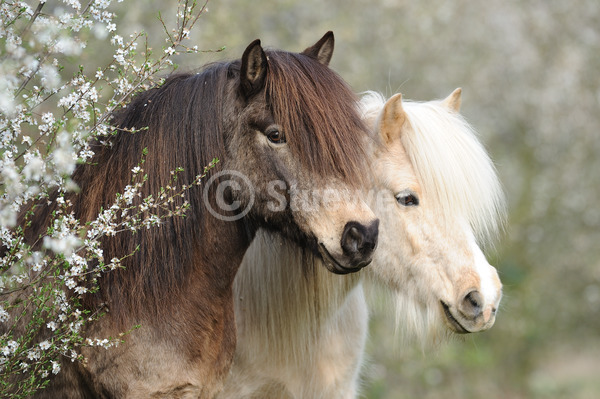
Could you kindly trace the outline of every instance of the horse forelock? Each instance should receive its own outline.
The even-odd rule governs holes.
[[[402,142],[426,195],[431,198],[441,217],[441,222],[459,215],[468,222],[479,242],[483,244],[492,244],[505,221],[506,209],[504,194],[494,165],[473,129],[461,115],[446,108],[439,101],[421,102],[403,100],[403,108],[412,127],[403,131]],[[363,118],[371,127],[375,125],[386,102],[385,98],[379,92],[367,91],[361,97],[359,108]]]
[[[442,223],[446,220],[452,220],[457,216],[462,217],[471,227],[475,236],[481,244],[492,244],[503,225],[506,213],[504,193],[494,165],[473,129],[460,114],[450,111],[439,102],[419,102],[403,101],[403,107],[413,130],[407,128],[402,136],[402,142],[414,168],[424,192],[433,202],[433,207],[439,211]]]
[[[368,125],[371,127],[375,126],[375,123],[379,116],[386,102],[385,97],[380,93],[373,91],[367,91],[362,94],[359,103],[359,110],[362,116],[363,120],[367,121]]]
[[[267,51],[269,66],[266,83],[266,95],[275,116],[276,122],[281,125],[288,139],[288,146],[302,165],[317,176],[338,178],[352,186],[359,186],[364,180],[367,168],[366,163],[365,138],[370,133],[357,110],[357,98],[347,84],[332,70],[310,57],[300,54],[277,51]]]

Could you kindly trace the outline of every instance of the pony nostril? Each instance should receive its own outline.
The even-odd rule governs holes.
[[[348,231],[348,234],[346,242],[347,244],[347,251],[353,253],[358,252],[359,248],[362,247],[363,236],[356,227],[352,226]]]
[[[345,227],[342,236],[341,242],[341,246],[343,250],[346,255],[353,255],[358,254],[363,245],[366,230],[364,226],[356,222],[348,222]]]
[[[459,311],[467,318],[471,319],[475,319],[479,317],[483,312],[483,297],[479,292],[475,290],[468,293],[459,304]]]
[[[372,254],[375,249],[377,245],[378,237],[378,231],[379,221],[377,218],[371,225],[367,227],[363,243],[361,250],[361,253],[366,256]]]
[[[341,241],[341,246],[345,254],[349,256],[354,256],[358,255],[364,257],[369,257],[373,252],[377,245],[379,220],[376,220],[370,224],[372,225],[366,226],[357,222],[348,222],[345,226]]]

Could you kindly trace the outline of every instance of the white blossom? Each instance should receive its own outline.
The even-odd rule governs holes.
[[[37,156],[32,156],[28,161],[22,171],[23,174],[26,180],[38,181],[44,176],[45,172],[45,168],[46,166],[44,161],[41,157]]]
[[[68,279],[66,279],[65,284],[69,289],[72,289],[76,287],[77,285],[77,284],[74,279],[70,278]]]
[[[52,250],[55,254],[63,254],[67,256],[71,255],[80,244],[79,238],[73,234],[67,234],[63,236],[58,238],[44,237],[43,244],[44,248]]]
[[[55,121],[54,114],[51,112],[47,112],[43,114],[41,118],[42,122],[49,125],[53,124]]]
[[[77,0],[63,0],[64,3],[70,6],[76,10],[80,10],[81,6],[80,2]]]
[[[3,336],[0,346],[0,369],[10,360],[20,371],[49,376],[48,362],[41,369],[37,363],[46,356],[67,355],[74,361],[81,356],[76,349],[80,342],[76,338],[86,323],[98,316],[84,314],[66,293],[68,289],[79,295],[87,293],[93,283],[103,271],[122,267],[120,261],[131,254],[120,254],[105,265],[101,246],[102,238],[161,224],[161,217],[151,213],[169,198],[146,201],[140,195],[140,186],[136,183],[122,188],[122,195],[88,224],[82,225],[71,213],[70,192],[77,189],[71,177],[78,162],[91,159],[94,154],[90,137],[109,137],[115,130],[109,123],[112,111],[128,102],[127,96],[142,88],[155,73],[168,70],[165,58],[176,53],[178,47],[174,45],[149,59],[139,61],[132,55],[145,38],[145,34],[135,34],[127,41],[117,34],[117,19],[110,8],[111,0],[92,0],[82,5],[80,0],[62,0],[62,5],[48,6],[31,21],[34,11],[31,6],[19,0],[0,3],[0,40],[3,44],[0,67],[0,240],[2,245],[11,249],[11,259],[2,258],[2,268],[9,267],[10,275],[0,274],[0,286],[23,287],[33,283],[34,296],[41,292],[34,282],[41,273],[49,272],[56,284],[43,294],[51,295],[55,308],[52,316],[41,324],[50,337],[39,343],[26,343],[20,348],[21,337]],[[33,200],[52,205],[54,212],[48,229],[40,238],[42,249],[35,251],[21,240],[13,228],[24,205]],[[68,65],[86,52],[89,38],[103,42],[112,53],[101,67],[86,68]],[[0,306],[0,323],[14,322],[13,309],[2,302]],[[90,342],[95,346],[108,348],[117,344],[117,340],[98,338]],[[50,362],[52,374],[59,374],[61,367],[56,358]],[[142,168],[131,169],[132,177],[142,173]],[[136,196],[145,207],[133,206]],[[182,33],[187,37],[190,31],[186,28]],[[86,56],[84,64],[93,59]],[[59,192],[58,197],[48,193]],[[105,41],[110,35],[110,45]]]
[[[4,356],[9,356],[15,352],[18,349],[19,345],[16,341],[12,340],[9,340],[4,347],[3,346],[0,350]]]
[[[40,69],[41,81],[44,86],[49,89],[54,89],[59,87],[61,83],[60,76],[57,70],[54,66],[45,64]]]
[[[10,316],[8,312],[6,311],[2,305],[0,305],[0,322],[5,322],[9,320]]]
[[[76,293],[81,295],[87,292],[87,288],[80,286],[78,286],[74,288],[74,290]]]
[[[60,372],[61,368],[59,363],[55,361],[52,361],[52,373],[56,375],[57,374]]]

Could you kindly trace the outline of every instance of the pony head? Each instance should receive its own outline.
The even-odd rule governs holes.
[[[329,270],[341,274],[356,271],[370,263],[377,243],[379,222],[365,202],[349,200],[352,192],[364,182],[366,169],[364,138],[369,136],[369,131],[356,109],[356,97],[343,80],[328,67],[334,45],[333,33],[329,32],[314,45],[299,53],[263,49],[259,40],[252,42],[246,49],[241,59],[228,67],[227,76],[230,89],[226,91],[229,106],[222,110],[227,134],[225,138],[226,168],[246,177],[252,190],[229,190],[229,201],[237,202],[243,209],[249,206],[248,219],[261,227],[282,232],[286,236],[311,248],[323,258]]]
[[[457,89],[446,100],[421,103],[404,101],[399,93],[385,102],[379,95],[369,94],[362,101],[365,117],[376,128],[381,142],[375,151],[375,170],[377,194],[372,207],[381,220],[380,244],[371,270],[376,277],[392,288],[397,297],[399,322],[404,324],[404,328],[423,336],[449,330],[456,333],[468,333],[486,330],[493,325],[502,294],[502,286],[496,270],[487,261],[479,246],[490,242],[499,229],[504,216],[504,202],[503,193],[493,164],[471,128],[459,114],[461,90]]]

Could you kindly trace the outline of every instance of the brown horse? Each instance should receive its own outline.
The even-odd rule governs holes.
[[[131,172],[147,147],[145,166],[149,179],[143,190],[143,198],[169,184],[170,171],[183,167],[179,180],[192,181],[215,156],[222,160],[210,173],[204,186],[190,188],[188,198],[191,206],[185,218],[169,218],[159,227],[106,239],[103,244],[105,260],[136,252],[123,261],[126,268],[105,273],[98,281],[99,291],[84,296],[84,304],[89,310],[108,309],[107,315],[87,327],[86,337],[114,337],[133,326],[140,325],[118,347],[109,349],[83,348],[87,363],[62,361],[62,370],[38,396],[49,398],[111,398],[214,397],[230,367],[236,340],[231,286],[245,252],[259,227],[277,231],[322,257],[328,270],[339,274],[357,271],[371,261],[378,236],[378,220],[364,203],[338,201],[304,207],[293,201],[297,193],[332,189],[352,191],[362,183],[367,168],[364,144],[368,132],[357,111],[355,96],[339,76],[327,67],[335,44],[330,31],[321,40],[301,53],[263,50],[258,39],[249,45],[240,60],[210,64],[199,73],[172,76],[162,85],[140,94],[114,117],[114,124],[120,128],[108,145],[95,144],[93,160],[78,167],[73,176],[81,191],[70,198],[75,216],[84,222],[93,220],[131,180]],[[33,242],[51,221],[52,208],[44,204],[36,207],[32,226],[26,230],[26,238]],[[146,129],[131,134],[131,128]]]

